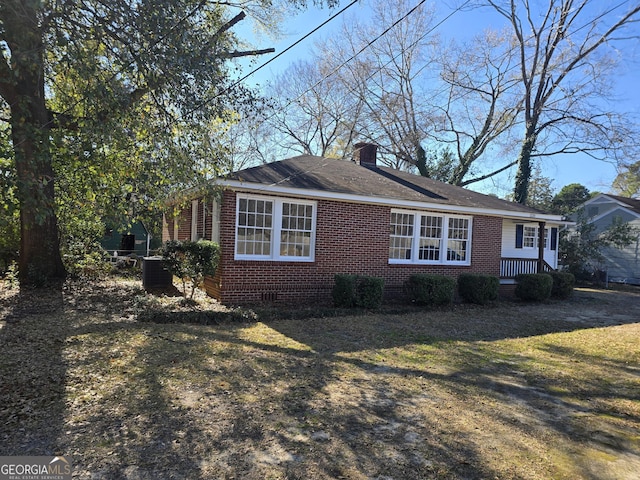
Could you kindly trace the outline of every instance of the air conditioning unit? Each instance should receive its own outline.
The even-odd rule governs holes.
[[[151,257],[144,257],[142,265],[142,278],[143,288],[148,289],[169,287],[172,285],[173,275],[164,267],[163,257],[157,256]]]

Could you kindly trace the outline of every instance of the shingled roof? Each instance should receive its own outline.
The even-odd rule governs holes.
[[[640,215],[640,199],[631,198],[614,195],[606,194],[609,197],[616,200],[621,203],[625,204],[629,209]]]
[[[354,162],[307,155],[303,155],[235,172],[229,176],[228,180],[246,185],[260,185],[266,187],[278,187],[365,197],[370,198],[379,198],[383,204],[385,200],[416,202],[476,209],[487,209],[508,212],[518,215],[531,216],[546,215],[544,212],[518,203],[506,201],[493,196],[483,194],[428,178],[386,167],[367,165],[360,165]]]

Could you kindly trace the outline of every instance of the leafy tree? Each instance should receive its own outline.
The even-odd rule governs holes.
[[[629,198],[640,195],[640,161],[626,165],[623,169],[616,177],[613,183],[613,187],[616,193],[622,196],[629,197]]]
[[[1,120],[9,124],[20,216],[20,279],[23,284],[36,283],[45,278],[59,278],[66,275],[60,252],[60,232],[56,194],[61,192],[58,183],[65,173],[78,172],[92,189],[87,201],[97,208],[107,195],[125,205],[146,208],[158,192],[172,183],[181,186],[206,178],[209,154],[200,138],[213,119],[225,119],[232,112],[251,105],[251,94],[234,84],[228,60],[260,51],[238,52],[238,41],[231,29],[245,14],[232,16],[240,6],[263,12],[285,5],[304,7],[305,0],[274,2],[260,0],[225,3],[203,0],[166,0],[150,1],[110,0],[71,2],[4,0],[0,5],[0,97],[4,103],[0,107],[9,114]],[[73,177],[64,188],[78,183]]]
[[[548,177],[544,176],[539,166],[535,166],[533,170],[532,178],[529,184],[529,191],[527,199],[527,205],[549,213],[553,208],[553,197],[552,180]]]
[[[573,213],[582,204],[594,196],[587,188],[582,185],[577,183],[573,183],[565,186],[554,196],[551,202],[551,211],[554,213],[567,216]]]
[[[585,212],[579,211],[575,228],[563,230],[560,235],[559,246],[559,259],[561,264],[567,267],[569,271],[578,279],[584,280],[592,275],[600,266],[604,259],[603,250],[608,247],[614,247],[621,250],[637,240],[639,233],[631,224],[623,222],[619,217],[615,218],[610,226],[603,231],[598,231],[595,224],[589,223]]]

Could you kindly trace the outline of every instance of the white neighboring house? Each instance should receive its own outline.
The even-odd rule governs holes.
[[[587,222],[596,226],[595,233],[600,233],[610,227],[616,218],[631,225],[640,231],[640,199],[629,198],[608,194],[600,194],[585,202],[572,216],[572,220],[577,221],[580,214],[584,216]],[[640,285],[640,234],[633,243],[622,249],[607,247],[602,252],[604,258],[603,263],[599,268],[607,272],[609,281]]]

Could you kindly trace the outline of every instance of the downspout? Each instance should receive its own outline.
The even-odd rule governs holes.
[[[544,241],[545,237],[544,232],[546,223],[540,220],[539,224],[538,241],[538,258],[537,273],[544,273]]]

